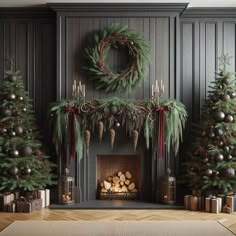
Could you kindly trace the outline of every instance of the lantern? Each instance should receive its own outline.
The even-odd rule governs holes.
[[[165,176],[161,179],[160,188],[160,199],[162,203],[169,204],[174,204],[176,201],[176,178],[173,176],[171,176],[171,171],[168,167],[167,171],[167,175]]]
[[[75,199],[74,201],[74,179],[73,177],[69,175],[69,169],[67,168],[65,168],[65,173],[60,177],[59,182],[59,203],[62,204],[69,204],[74,203]]]

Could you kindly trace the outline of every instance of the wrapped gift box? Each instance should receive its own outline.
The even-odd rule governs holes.
[[[0,211],[7,211],[7,205],[14,201],[14,194],[12,193],[8,193],[4,194],[0,194]]]
[[[31,213],[32,211],[32,206],[31,202],[25,201],[17,201],[16,204],[16,212],[27,213]]]
[[[28,200],[24,198],[20,199],[22,200],[16,201],[16,212],[28,213],[32,213],[30,212],[37,210],[41,210],[42,208],[42,199],[38,199]]]
[[[42,207],[44,208],[49,206],[50,204],[50,190],[48,189],[44,189],[42,190],[38,190],[38,195],[37,193],[38,198],[42,199]]]
[[[204,197],[190,195],[186,195],[185,197],[184,195],[184,203],[185,209],[195,211],[202,211],[200,210],[204,209],[204,201],[203,203]]]
[[[184,198],[184,205],[185,209],[190,210],[191,208],[191,196],[193,195],[185,195]]]
[[[217,198],[221,198],[222,200],[222,207],[221,211],[224,212],[223,209],[223,208],[226,204],[226,195],[224,194],[219,194],[218,193]]]
[[[236,210],[236,195],[235,194],[231,196],[226,196],[226,202],[227,206],[231,208],[232,212],[235,212]]]
[[[221,198],[213,197],[210,198],[210,197],[206,198],[205,199],[205,210],[206,212],[215,213],[220,213],[222,208],[222,200]]]

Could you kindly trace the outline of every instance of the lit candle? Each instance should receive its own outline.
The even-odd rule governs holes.
[[[83,86],[83,97],[85,97],[85,83]]]

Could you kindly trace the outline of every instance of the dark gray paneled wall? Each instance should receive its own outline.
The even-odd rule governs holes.
[[[235,61],[236,52],[235,49],[235,40],[236,18],[221,18],[199,17],[199,14],[192,18],[188,13],[188,17],[183,16],[180,20],[180,28],[181,44],[180,48],[181,62],[180,61],[181,68],[180,73],[181,82],[180,89],[181,99],[188,108],[189,118],[189,122],[198,122],[200,117],[200,110],[207,96],[209,83],[214,80],[214,73],[219,67],[219,62],[217,58],[221,55],[222,52],[227,53],[232,57],[230,66],[227,66],[228,70],[233,72],[236,70]]]
[[[47,116],[48,112],[48,104],[56,100],[56,36],[55,14],[51,11],[40,9],[17,9],[1,8],[0,11],[0,83],[3,79],[5,70],[9,69],[9,64],[7,60],[13,59],[15,63],[15,67],[21,71],[25,84],[25,86],[30,96],[33,100],[34,106],[39,124],[44,135],[44,139],[49,140],[48,125],[48,120]]]

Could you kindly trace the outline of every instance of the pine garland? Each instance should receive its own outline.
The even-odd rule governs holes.
[[[85,69],[89,74],[91,79],[96,82],[96,88],[104,90],[107,92],[111,92],[129,89],[131,89],[147,77],[148,65],[150,59],[149,44],[145,40],[142,35],[128,30],[128,26],[122,26],[118,24],[114,24],[109,28],[107,28],[94,36],[94,40],[93,45],[85,49],[85,54],[87,61],[87,65]],[[128,67],[123,70],[119,72],[115,72],[110,69],[107,62],[107,59],[109,51],[112,47],[119,48],[127,48],[129,53],[130,61]]]
[[[76,100],[70,101],[62,101],[55,104],[51,109],[51,122],[52,124],[51,129],[54,143],[59,155],[60,147],[66,147],[70,149],[71,142],[67,137],[71,137],[70,130],[70,122],[68,118],[68,112],[74,112],[75,126],[74,125],[75,139],[75,146],[74,151],[80,160],[83,156],[83,150],[86,141],[84,137],[85,131],[89,131],[92,135],[97,130],[100,134],[99,140],[101,143],[102,139],[103,133],[107,132],[120,126],[125,128],[127,135],[131,137],[134,131],[139,133],[143,132],[146,142],[147,150],[152,143],[154,156],[157,156],[157,139],[158,139],[155,128],[159,120],[155,118],[157,113],[156,108],[157,104],[151,100],[145,101],[135,101],[124,100],[117,98],[113,98],[111,99],[106,99],[80,102]],[[170,152],[173,147],[175,153],[177,153],[182,136],[183,130],[187,116],[185,106],[181,103],[174,100],[163,100],[157,105],[163,107],[168,107],[169,109],[165,111],[165,130],[164,141],[166,144],[166,152],[170,153]],[[101,122],[102,124],[102,131],[101,128]]]

